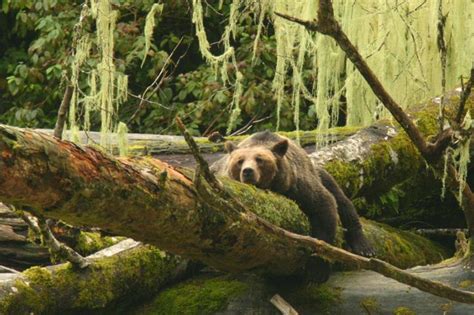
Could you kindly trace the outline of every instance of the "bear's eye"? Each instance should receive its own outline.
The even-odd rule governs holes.
[[[263,159],[259,157],[255,157],[257,158],[255,159],[258,164],[261,164],[263,161]]]
[[[237,165],[242,165],[244,161],[245,160],[241,159],[240,160],[239,159],[237,163],[239,164]]]

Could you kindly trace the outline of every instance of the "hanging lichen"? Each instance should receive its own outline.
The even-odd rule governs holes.
[[[461,204],[462,198],[462,194],[464,189],[466,185],[466,181],[468,172],[468,165],[470,161],[470,145],[471,137],[467,135],[462,141],[462,142],[458,149],[458,153],[459,159],[457,167],[459,186],[458,199]],[[471,130],[473,125],[473,122],[471,118],[470,111],[468,111],[464,118],[462,125],[462,129],[466,131]]]
[[[145,43],[144,54],[141,66],[142,68],[144,64],[151,45],[151,39],[155,25],[155,18],[157,14],[161,14],[163,9],[163,4],[159,4],[155,3],[152,7],[148,14],[147,13],[144,31]]]
[[[90,11],[85,4],[80,21],[87,15],[91,14],[96,20],[96,44],[100,60],[95,69],[82,69],[90,53],[93,42],[87,34],[76,40],[75,54],[71,66],[71,79],[73,90],[69,114],[69,127],[72,141],[79,141],[79,130],[89,131],[91,127],[91,114],[99,111],[101,126],[100,147],[110,151],[111,147],[111,133],[117,129],[116,117],[120,104],[127,100],[128,94],[128,77],[124,74],[116,71],[114,63],[114,31],[118,12],[112,10],[110,0],[90,0]],[[79,89],[79,81],[82,73],[87,73],[87,88]]]
[[[113,116],[115,111],[113,106],[114,100],[114,81],[116,70],[113,60],[114,52],[114,38],[113,34],[117,16],[117,12],[112,10],[109,0],[99,0],[98,2],[96,23],[97,27],[97,45],[99,48],[101,60],[97,67],[100,79],[99,94],[99,102],[101,121],[100,136],[100,145],[106,149],[110,149],[110,135],[113,130]]]
[[[75,48],[75,53],[71,65],[71,85],[73,90],[69,108],[69,117],[68,115],[69,127],[72,133],[77,132],[79,128],[76,114],[78,110],[78,93],[79,81],[80,69],[83,64],[90,55],[91,45],[90,37],[86,34],[79,39]]]
[[[278,12],[308,20],[314,20],[317,14],[318,0],[261,0],[232,0],[229,21],[224,38],[228,38],[236,24],[235,11],[239,7],[241,12],[249,9],[255,12],[256,34],[252,53],[254,63],[265,17],[270,17],[275,32],[277,62],[272,86],[275,96],[277,122],[276,129],[280,126],[280,113],[283,103],[290,99],[294,110],[295,128],[299,128],[299,112],[301,100],[313,102],[318,122],[317,128],[322,131],[337,123],[342,94],[344,97],[346,121],[348,125],[366,125],[388,115],[363,78],[332,40],[322,35],[308,33],[300,26],[274,15]],[[395,100],[405,108],[441,93],[441,66],[439,62],[439,52],[436,41],[439,3],[435,1],[416,0],[410,1],[363,0],[359,1],[333,0],[335,14],[342,27]],[[444,31],[447,48],[447,65],[446,90],[459,85],[459,76],[469,71],[474,45],[474,1],[443,0],[442,15],[447,16]],[[205,35],[201,1],[193,0],[193,17],[203,57],[217,70],[219,66],[223,69],[222,63],[230,62],[233,51],[226,40],[224,53],[215,57],[210,51],[209,44]],[[310,96],[302,79],[294,76],[301,76],[305,60],[309,60],[317,77]],[[221,78],[226,81],[225,71]]]
[[[117,128],[117,133],[116,131],[117,137],[117,142],[120,156],[127,156],[128,154],[128,139],[127,135],[128,133],[128,129],[126,124],[122,122],[119,122]]]
[[[193,0],[193,9],[192,20],[195,26],[196,31],[196,35],[198,39],[199,44],[199,48],[202,55],[208,63],[214,70],[217,77],[220,68],[220,72],[223,82],[226,82],[228,80],[227,69],[227,62],[231,59],[234,54],[234,49],[229,44],[225,43],[224,44],[227,48],[222,54],[218,55],[214,55],[210,50],[210,44],[207,38],[204,23],[203,13],[203,9],[201,0]],[[234,29],[234,25],[235,21],[231,19],[228,27],[229,31],[226,31],[226,34],[230,34],[231,30]],[[239,3],[239,0],[234,0],[235,3]],[[237,4],[231,4],[235,7]]]
[[[232,109],[229,121],[227,130],[227,134],[230,134],[231,132],[235,127],[237,118],[239,117],[241,112],[240,105],[240,98],[243,92],[242,83],[241,83],[243,78],[242,74],[238,71],[237,70],[236,76],[236,80],[235,89],[231,106]]]

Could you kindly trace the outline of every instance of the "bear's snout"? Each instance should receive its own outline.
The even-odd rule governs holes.
[[[256,173],[253,168],[247,167],[245,168],[243,168],[241,174],[241,181],[245,183],[256,184],[257,180],[256,175]]]

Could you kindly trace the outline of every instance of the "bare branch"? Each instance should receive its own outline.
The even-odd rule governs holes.
[[[289,21],[294,22],[303,26],[308,30],[317,32],[319,31],[319,27],[317,22],[315,21],[311,21],[300,19],[296,17],[290,16],[282,13],[276,12],[274,12],[274,14]]]
[[[440,54],[441,70],[441,80],[442,92],[440,104],[439,109],[439,117],[438,117],[440,125],[440,131],[444,130],[444,120],[445,104],[446,82],[447,53],[447,49],[445,40],[444,35],[445,31],[445,27],[447,16],[443,15],[443,11],[442,7],[443,1],[439,1],[438,11],[438,15],[437,30],[438,30],[437,41],[438,49]]]
[[[69,109],[70,104],[73,92],[73,87],[67,81],[67,83],[65,91],[60,107],[59,107],[57,120],[55,126],[54,132],[54,136],[62,140],[62,136],[65,124],[67,113]]]
[[[198,145],[196,143],[185,127],[183,123],[179,117],[176,117],[176,123],[181,132],[185,139],[200,169],[200,171],[203,176],[210,185],[218,191],[222,191],[222,186],[216,178],[211,172],[208,164],[200,154]]]
[[[29,215],[23,211],[16,211],[35,234],[40,235],[44,242],[48,247],[52,253],[64,258],[75,266],[79,267],[81,269],[88,267],[89,263],[86,259],[76,252],[71,248],[59,242],[52,233],[48,222],[41,219],[36,218]]]
[[[464,115],[465,105],[470,94],[473,86],[474,84],[474,61],[471,69],[470,76],[470,77],[467,83],[463,88],[460,99],[460,102],[458,110],[456,117],[456,122],[460,125]]]

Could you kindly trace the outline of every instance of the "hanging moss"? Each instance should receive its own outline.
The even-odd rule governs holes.
[[[144,54],[141,66],[142,68],[144,64],[151,45],[151,38],[153,34],[153,30],[155,26],[155,18],[157,14],[161,14],[163,9],[163,4],[154,3],[152,7],[147,15],[146,19],[144,32],[145,42]]]
[[[388,117],[388,113],[380,103],[363,78],[332,40],[320,34],[310,34],[301,26],[274,15],[278,12],[308,20],[316,20],[318,1],[252,1],[232,0],[228,25],[222,39],[225,49],[223,55],[215,56],[210,53],[202,17],[202,1],[193,0],[193,15],[202,54],[213,66],[217,61],[227,62],[235,57],[229,42],[230,34],[236,36],[236,10],[256,12],[257,32],[254,45],[254,57],[266,15],[272,21],[275,33],[277,61],[272,85],[276,101],[277,131],[280,124],[280,114],[285,94],[291,93],[291,100],[294,111],[294,120],[297,130],[299,126],[299,105],[302,97],[313,103],[316,109],[319,130],[324,130],[337,123],[341,94],[345,94],[347,105],[347,124],[352,125],[367,125],[379,118]],[[437,46],[438,6],[436,1],[406,1],[399,3],[382,0],[366,0],[354,2],[333,0],[335,14],[343,29],[387,89],[404,108],[441,93],[441,64],[432,60],[440,60]],[[446,88],[451,89],[459,84],[459,76],[469,72],[474,48],[474,38],[470,27],[474,20],[474,3],[451,0],[445,0],[442,14],[447,16],[444,32],[447,45],[447,60],[448,72]],[[309,92],[302,82],[302,69],[306,60],[311,63],[311,72],[317,75],[316,84]]]

